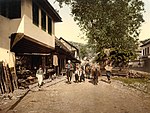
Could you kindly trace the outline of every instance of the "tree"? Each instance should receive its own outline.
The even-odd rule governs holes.
[[[83,58],[88,56],[88,54],[87,49],[85,45],[83,45],[82,47],[81,45],[80,52],[80,58],[83,59]]]
[[[79,55],[80,59],[84,59],[86,56],[88,60],[89,59],[92,58],[94,53],[93,54],[93,50],[90,49],[87,44],[79,43],[70,41],[70,43],[79,49]]]
[[[57,0],[60,4],[61,7],[63,3],[67,4],[71,6],[72,15],[74,18],[74,20],[78,22],[78,24],[83,32],[85,32],[87,38],[90,45],[94,49],[96,53],[103,53],[104,48],[110,48],[116,51],[120,51],[123,52],[127,51],[133,54],[128,54],[134,57],[136,52],[135,51],[138,45],[137,43],[141,25],[144,21],[142,13],[144,12],[144,4],[142,0]],[[133,57],[128,57],[131,58]]]

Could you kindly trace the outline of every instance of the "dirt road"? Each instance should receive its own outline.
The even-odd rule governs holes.
[[[72,84],[68,84],[64,81],[57,84],[49,87],[45,87],[43,86],[40,91],[34,90],[29,92],[19,104],[11,111],[8,112],[10,113],[14,112],[17,113],[150,113],[150,95],[145,94],[135,90],[130,89],[116,81],[112,81],[111,85],[103,81],[99,81],[98,85],[94,85],[92,83],[91,84],[87,78],[86,81],[81,83],[76,83],[72,82]],[[103,78],[98,78],[101,79]]]

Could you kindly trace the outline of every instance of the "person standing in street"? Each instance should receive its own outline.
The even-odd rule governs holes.
[[[79,81],[79,67],[76,67],[75,76],[75,82],[78,83]]]
[[[84,68],[85,67],[81,66],[80,71],[80,82],[82,82],[82,80],[85,81],[85,73]]]
[[[73,67],[70,60],[68,60],[68,62],[65,67],[66,68],[66,72],[68,83],[71,83],[72,75],[72,71]]]
[[[92,74],[93,80],[93,84],[96,85],[98,84],[98,73],[99,75],[98,70],[95,63],[92,67]]]
[[[86,78],[90,79],[90,66],[89,61],[85,66],[85,72]]]
[[[38,84],[39,88],[40,88],[43,82],[44,71],[43,70],[41,65],[40,64],[39,68],[36,73],[36,77],[38,78]]]
[[[112,68],[112,62],[106,62],[105,71],[106,69],[106,75],[109,83],[111,83],[110,76],[113,74],[111,74],[113,66]]]

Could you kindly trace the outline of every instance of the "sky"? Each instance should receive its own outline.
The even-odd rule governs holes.
[[[54,8],[55,9],[60,11],[58,13],[62,19],[63,22],[56,23],[55,26],[55,35],[58,39],[59,38],[61,37],[68,41],[72,41],[81,43],[85,43],[88,41],[84,40],[87,38],[80,38],[85,36],[84,35],[82,31],[81,31],[79,27],[76,23],[71,15],[71,12],[69,7],[65,5],[63,5],[63,8],[60,8],[57,2],[54,1],[56,0],[48,0],[50,3]],[[143,23],[141,29],[140,27],[141,31],[141,32],[139,36],[139,40],[143,40],[149,38],[150,38],[150,0],[143,0],[145,5],[145,9],[144,18],[145,22]]]
[[[146,21],[142,24],[141,31],[139,38],[140,40],[144,40],[145,39],[150,38],[150,0],[143,0],[145,4],[145,11],[147,11],[143,14],[144,16],[144,20]]]

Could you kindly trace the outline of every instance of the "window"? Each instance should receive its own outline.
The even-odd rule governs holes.
[[[33,1],[32,4],[32,13],[33,23],[38,26],[39,26],[39,8]]]
[[[143,57],[145,55],[144,50],[143,48]]]
[[[0,0],[0,15],[1,15],[10,19],[21,18],[21,0]]]
[[[48,32],[51,36],[52,34],[52,20],[49,16],[48,18]]]
[[[41,26],[44,31],[46,31],[46,14],[42,9],[41,11]]]

